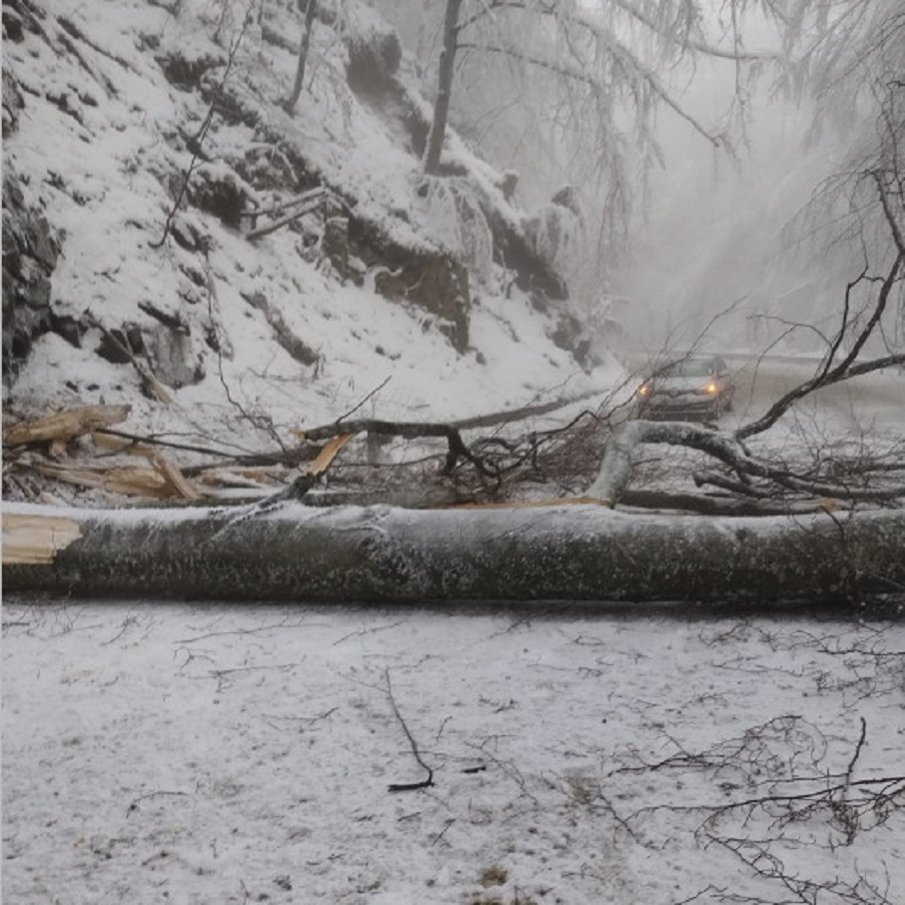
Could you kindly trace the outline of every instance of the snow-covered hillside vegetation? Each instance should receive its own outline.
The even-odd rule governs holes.
[[[288,431],[334,420],[368,397],[365,415],[449,420],[608,387],[621,373],[599,341],[580,329],[556,262],[575,251],[571,210],[525,211],[514,205],[512,174],[498,173],[451,131],[447,136],[442,177],[422,178],[420,164],[431,109],[415,89],[414,63],[390,28],[365,3],[321,4],[311,41],[301,98],[292,116],[283,107],[293,82],[304,16],[290,0],[245,5],[229,0],[73,4],[52,0],[18,0],[4,4],[3,132],[4,136],[3,359],[5,411],[32,415],[80,404],[131,403],[128,429],[179,432],[259,448],[293,440]],[[556,247],[552,234],[570,236],[570,249]]]

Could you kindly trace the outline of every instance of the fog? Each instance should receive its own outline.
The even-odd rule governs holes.
[[[714,149],[671,111],[660,112],[658,135],[665,163],[649,172],[647,201],[612,280],[631,342],[646,350],[697,345],[759,352],[769,345],[777,353],[816,352],[823,341],[810,329],[788,330],[790,321],[828,328],[838,315],[846,282],[860,271],[850,249],[832,244],[832,234],[810,205],[821,182],[838,172],[844,153],[842,138],[831,126],[814,136],[814,111],[808,104],[774,99],[766,88],[752,96],[749,120],[731,148]],[[732,67],[725,65],[700,74],[688,90],[686,100],[705,115],[725,106]]]
[[[717,149],[687,121],[663,103],[652,117],[655,154],[639,138],[636,125],[645,114],[626,101],[618,117],[626,171],[618,178],[606,173],[606,153],[595,170],[597,149],[585,120],[562,118],[541,70],[514,71],[510,61],[466,54],[458,67],[453,102],[456,128],[500,166],[520,172],[516,200],[530,210],[545,204],[566,182],[575,186],[587,217],[588,234],[583,273],[569,276],[576,310],[589,312],[606,304],[625,327],[627,343],[639,351],[702,346],[792,354],[817,352],[825,344],[819,333],[832,332],[846,284],[863,266],[856,248],[832,245],[833,236],[807,207],[819,185],[842,169],[851,137],[870,121],[840,130],[823,114],[817,116],[806,95],[794,102],[789,87],[777,91],[774,73],[765,68],[753,79],[747,66],[700,56],[660,67],[656,73],[672,97],[706,130],[726,138]],[[424,90],[432,95],[443,4],[429,2],[419,15],[404,14],[409,5],[384,2],[379,5],[423,64]],[[612,198],[607,194],[611,178],[625,179],[630,204],[626,244],[620,248],[599,240],[596,232]],[[775,52],[781,43],[774,27],[750,8],[738,22],[745,50]],[[724,3],[701,6],[713,42],[731,47],[731,29]],[[619,36],[642,59],[651,52],[642,39],[649,36],[624,29]],[[789,331],[790,321],[814,326]]]

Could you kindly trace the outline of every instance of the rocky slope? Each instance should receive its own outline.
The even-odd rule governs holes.
[[[365,5],[345,4],[341,16],[325,2],[315,23],[303,94],[293,117],[282,106],[293,79],[303,18],[294,3],[272,0],[247,8],[231,1],[68,6],[51,0],[18,0],[4,5],[3,129],[4,133],[3,360],[5,412],[32,413],[79,404],[130,402],[132,428],[231,438],[249,447],[271,444],[295,427],[336,418],[382,384],[368,411],[390,416],[453,418],[607,386],[618,370],[570,314],[567,287],[554,266],[561,249],[550,235],[574,242],[578,229],[569,207],[557,203],[530,215],[513,204],[514,176],[495,171],[451,132],[447,140],[443,175],[426,181],[418,169],[431,108],[414,88],[413,64],[393,31]]]

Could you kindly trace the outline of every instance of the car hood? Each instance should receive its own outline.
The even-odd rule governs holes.
[[[675,377],[664,377],[654,378],[653,383],[654,392],[691,392],[705,390],[708,384],[713,378],[709,377],[686,377],[679,376]]]

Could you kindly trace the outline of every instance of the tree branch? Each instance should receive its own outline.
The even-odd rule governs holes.
[[[762,417],[739,428],[735,433],[735,437],[740,440],[766,430],[774,425],[796,402],[820,388],[876,370],[905,362],[905,354],[894,354],[868,362],[855,364],[855,359],[878,324],[887,306],[890,294],[899,277],[905,254],[900,250],[883,282],[872,314],[856,338],[848,354],[836,366],[831,367],[833,357],[841,344],[841,331],[828,352],[827,359],[817,375],[787,393],[774,403]],[[857,281],[848,284],[843,313],[843,330],[847,317],[850,291],[863,278],[863,274]]]
[[[723,138],[710,132],[676,100],[672,97],[655,74],[623,47],[614,44],[609,50],[620,63],[640,77],[665,104],[687,122],[703,137],[715,147],[721,147],[725,143]],[[458,48],[501,54],[549,71],[561,77],[588,85],[598,94],[603,90],[600,81],[583,69],[566,66],[556,61],[532,55],[517,47],[500,44],[483,44],[459,43]]]
[[[384,672],[387,695],[396,718],[403,730],[409,743],[413,756],[419,765],[426,771],[427,775],[424,780],[412,783],[392,783],[388,785],[388,792],[412,791],[433,786],[433,769],[423,760],[417,744],[399,710],[393,692],[388,668]]]

